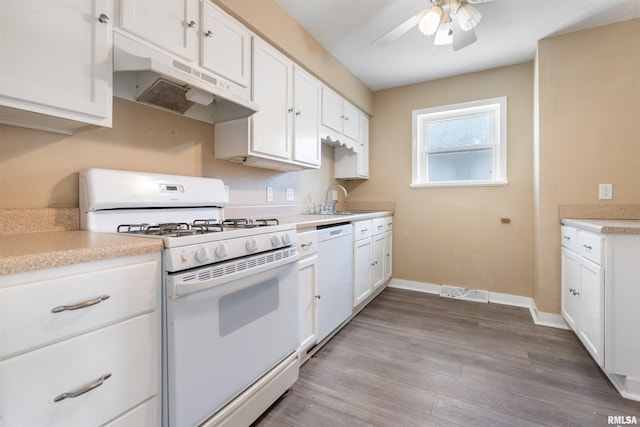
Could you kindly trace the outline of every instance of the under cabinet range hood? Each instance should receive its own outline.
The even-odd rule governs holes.
[[[207,71],[191,65],[186,61],[168,54],[118,32],[114,32],[114,50],[113,54],[114,74],[114,95],[122,98],[136,101],[209,123],[222,122],[247,117],[258,111],[258,105],[241,95],[249,95],[249,89]]]

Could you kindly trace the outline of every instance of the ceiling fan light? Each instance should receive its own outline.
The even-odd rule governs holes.
[[[472,6],[468,4],[464,4],[457,9],[456,15],[458,22],[462,30],[467,31],[471,30],[477,25],[481,18],[480,12]]]
[[[434,42],[435,45],[448,45],[453,43],[453,33],[449,25],[441,25],[435,35]]]
[[[442,12],[442,8],[436,5],[431,8],[422,19],[419,24],[419,28],[422,33],[429,36],[435,34],[438,29],[443,11]]]

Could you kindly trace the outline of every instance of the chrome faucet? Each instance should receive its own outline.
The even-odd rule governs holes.
[[[336,202],[329,204],[329,201],[328,203],[329,194],[334,188],[338,188],[341,189],[344,194],[345,198],[345,200],[348,196],[347,190],[342,185],[338,184],[333,184],[327,189],[326,193],[324,209],[324,213],[334,213],[336,209]]]

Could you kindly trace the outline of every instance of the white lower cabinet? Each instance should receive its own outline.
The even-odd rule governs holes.
[[[392,247],[392,216],[354,222],[354,297],[353,304],[355,308],[364,301],[391,277]]]
[[[317,252],[317,234],[315,230],[311,230],[298,233],[300,258],[299,265],[299,285],[300,343],[299,348],[301,352],[303,362],[305,359],[305,354],[307,350],[316,344],[317,340],[316,308],[317,292],[317,263],[318,259]]]
[[[3,277],[0,293],[2,320],[0,324],[0,415],[0,426],[46,425],[51,426],[133,425],[148,426],[160,425],[160,364],[161,316],[159,308],[160,296],[160,254],[149,254],[12,275]]]
[[[562,314],[569,325],[575,332],[585,347],[600,366],[604,365],[604,276],[600,249],[596,257],[590,253],[601,246],[601,238],[593,234],[583,231],[579,231],[562,227],[562,283]]]
[[[640,351],[640,316],[636,304],[640,299],[640,288],[637,283],[640,276],[640,264],[637,257],[640,252],[640,234],[597,233],[574,227],[561,226],[561,286],[562,290],[561,311],[563,318],[574,331],[586,349],[624,397],[640,400]]]

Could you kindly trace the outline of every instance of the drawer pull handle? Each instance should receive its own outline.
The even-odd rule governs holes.
[[[109,298],[109,295],[102,295],[94,299],[85,301],[77,304],[71,305],[64,305],[55,307],[50,311],[53,313],[57,313],[65,311],[69,311],[76,310],[89,307],[97,304]]]
[[[583,243],[583,247],[587,249],[588,250],[592,250],[592,247],[588,245],[584,244]]]
[[[568,236],[563,236],[563,238],[567,240],[571,240],[572,239]]]
[[[63,393],[54,398],[53,402],[58,402],[68,398],[74,398],[86,393],[102,385],[104,381],[111,377],[112,373],[106,373],[97,379],[96,381],[77,390]]]
[[[305,243],[301,244],[301,246],[303,249],[307,249],[307,248],[311,247],[313,242],[308,242],[310,243]]]

